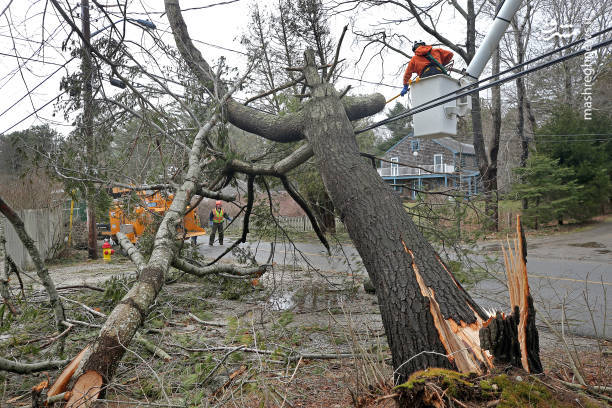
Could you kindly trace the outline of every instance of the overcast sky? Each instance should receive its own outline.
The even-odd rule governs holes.
[[[43,52],[38,50],[43,37],[42,16],[46,1],[20,0],[13,2],[0,21],[0,128],[0,133],[24,129],[32,125],[48,122],[64,135],[71,130],[70,122],[64,120],[62,111],[53,115],[53,100],[60,92],[59,86],[60,80],[68,71],[60,66],[70,59],[69,51],[61,51],[61,45],[70,32],[49,2],[45,13],[44,34],[46,45]],[[244,68],[246,60],[240,38],[248,24],[249,6],[253,0],[242,0],[229,4],[183,12],[190,34],[211,64],[223,55],[229,65]],[[388,98],[397,94],[401,88],[403,71],[407,62],[403,57],[396,55],[387,56],[384,66],[378,58],[366,65],[367,57],[358,65],[354,65],[362,49],[349,30],[344,41],[342,56],[347,59],[347,68],[337,86],[340,89],[351,83],[354,93],[380,92]],[[350,24],[362,31],[369,31],[376,22],[395,17],[390,9],[380,7],[360,12],[336,15],[331,20],[332,35],[338,39],[344,24]],[[174,45],[166,18],[162,16],[163,1],[139,0],[131,2],[128,8],[131,17],[149,19],[157,25],[156,33],[167,43]],[[440,23],[449,38],[457,38],[458,43],[464,43],[465,31],[463,24],[458,24],[452,15],[447,15],[448,20]],[[393,28],[413,40],[417,39],[430,40],[412,23],[404,23]],[[147,44],[148,37],[139,26],[127,24],[128,39]],[[213,0],[181,0],[181,6],[184,10],[218,2]],[[74,73],[79,69],[79,59],[75,59],[67,65],[69,72]],[[104,21],[92,21],[92,32],[102,28]],[[0,13],[9,4],[9,0],[1,0]],[[274,2],[259,0],[259,6],[267,6]],[[70,5],[78,12],[77,1],[70,1]],[[78,38],[74,33],[71,38],[78,44]],[[366,82],[361,82],[347,78],[360,78]],[[456,58],[456,66],[461,67],[460,59]],[[401,102],[407,105],[407,98],[401,98]],[[408,52],[411,44],[405,44]]]

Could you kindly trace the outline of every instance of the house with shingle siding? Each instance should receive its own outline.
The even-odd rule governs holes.
[[[478,184],[479,174],[473,145],[460,142],[450,137],[446,137],[435,139],[423,139],[415,138],[412,132],[389,149],[383,156],[378,171],[382,178],[401,194],[415,199],[417,191],[423,191],[457,189],[471,195],[478,193]]]

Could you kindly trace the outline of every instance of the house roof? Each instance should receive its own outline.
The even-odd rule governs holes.
[[[456,140],[450,137],[445,137],[441,138],[435,139],[433,141],[446,148],[450,150],[454,153],[457,153],[473,155],[475,154],[475,150],[472,144],[463,143]]]
[[[392,150],[393,149],[397,146],[402,143],[407,139],[409,138],[413,138],[414,134],[413,130],[412,132],[411,130],[410,133],[409,133],[397,142],[386,151],[385,154]]]
[[[450,137],[442,137],[444,138],[433,139],[434,142],[446,148],[454,153],[458,153],[471,155],[475,155],[475,150],[472,144],[463,143],[456,140]],[[420,138],[414,138],[414,133],[412,130],[410,133],[401,139],[395,144],[388,149],[385,154],[389,152],[394,149],[398,145],[409,139],[415,140]]]

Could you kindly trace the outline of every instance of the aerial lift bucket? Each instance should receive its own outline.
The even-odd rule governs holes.
[[[464,97],[450,101],[438,106],[413,114],[413,128],[415,133],[415,137],[423,139],[431,139],[449,136],[451,137],[456,136],[457,130],[457,116],[461,116],[468,112],[471,107],[471,100],[469,96]],[[439,97],[453,92],[460,88],[459,81],[445,74],[440,74],[420,79],[412,82],[410,90],[411,102],[411,108],[418,108]]]

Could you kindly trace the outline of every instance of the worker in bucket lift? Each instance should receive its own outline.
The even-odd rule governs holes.
[[[211,212],[209,218],[209,224],[212,229],[210,234],[209,245],[213,246],[214,241],[217,230],[219,234],[219,244],[223,246],[223,235],[224,237],[223,228],[223,223],[226,218],[229,222],[233,219],[226,213],[225,213],[221,205],[221,201],[216,201],[215,208]]]
[[[439,48],[434,48],[430,45],[426,45],[423,41],[416,41],[413,46],[413,51],[415,55],[412,57],[404,74],[403,81],[404,86],[401,92],[401,97],[407,93],[409,84],[412,74],[416,74],[418,77],[423,78],[439,74],[448,74],[444,66],[448,64],[453,59],[453,53],[449,51]]]

